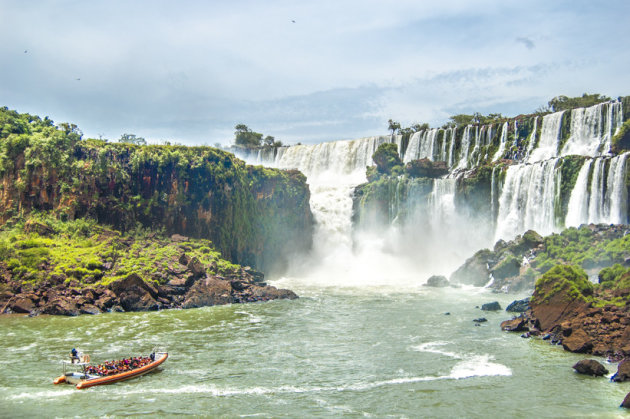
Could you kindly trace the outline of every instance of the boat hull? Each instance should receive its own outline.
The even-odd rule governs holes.
[[[77,389],[83,389],[95,386],[110,384],[141,376],[154,370],[162,364],[168,357],[168,353],[157,353],[154,361],[140,368],[109,376],[91,376],[87,380],[84,375],[77,373],[68,374],[58,377],[54,380],[54,384],[66,383],[75,384]]]

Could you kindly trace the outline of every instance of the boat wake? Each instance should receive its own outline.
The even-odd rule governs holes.
[[[511,376],[512,372],[510,368],[502,364],[491,362],[495,359],[490,354],[459,354],[441,349],[441,347],[448,345],[450,342],[438,341],[425,343],[412,347],[412,350],[423,352],[437,354],[462,361],[457,363],[453,366],[449,375],[442,377],[443,378],[460,379],[487,376]]]

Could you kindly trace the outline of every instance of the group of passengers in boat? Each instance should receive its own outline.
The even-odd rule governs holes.
[[[143,367],[153,361],[153,356],[149,357],[139,357],[127,358],[117,361],[108,361],[102,364],[96,365],[90,365],[86,367],[86,372],[89,374],[104,376],[117,374]]]

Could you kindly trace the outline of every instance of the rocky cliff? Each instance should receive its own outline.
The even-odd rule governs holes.
[[[143,146],[94,140],[82,140],[77,126],[67,124],[53,125],[52,121],[27,114],[19,114],[4,108],[0,112],[0,218],[3,222],[36,211],[50,211],[62,219],[91,218],[125,232],[139,225],[157,230],[211,240],[226,259],[266,271],[282,267],[293,252],[306,250],[311,246],[313,221],[309,206],[309,191],[303,175],[297,171],[285,171],[249,166],[231,154],[215,148],[160,145]]]

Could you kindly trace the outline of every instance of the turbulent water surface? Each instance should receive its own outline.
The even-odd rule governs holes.
[[[496,411],[515,417],[556,416],[614,416],[622,413],[617,407],[630,387],[575,374],[570,366],[582,357],[564,352],[561,348],[499,331],[499,322],[509,316],[504,312],[486,313],[474,307],[497,297],[484,290],[450,289],[430,289],[419,286],[404,290],[393,287],[334,290],[327,288],[302,288],[300,300],[144,313],[110,314],[74,317],[1,317],[0,344],[3,355],[0,373],[2,416],[17,417],[123,416],[138,415],[171,416],[193,414],[216,416],[396,416],[480,417]],[[79,391],[68,385],[53,386],[52,379],[61,372],[59,360],[75,346],[92,355],[92,360],[106,360],[148,351],[155,345],[166,346],[171,354],[161,371],[121,383]],[[489,321],[476,328],[471,320],[484,315]],[[498,296],[504,307],[509,298]]]

